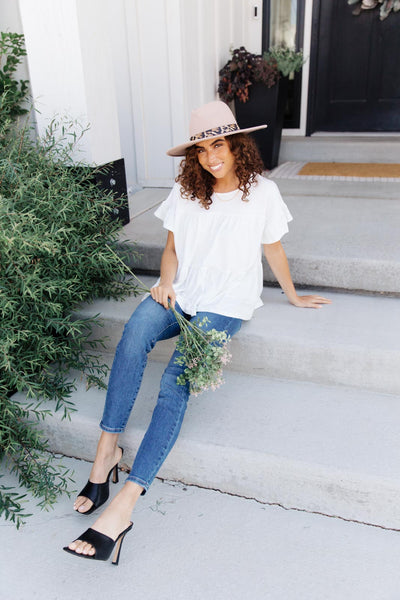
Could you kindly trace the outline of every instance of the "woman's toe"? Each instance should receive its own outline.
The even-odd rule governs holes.
[[[93,502],[87,498],[82,497],[78,497],[75,503],[74,504],[74,510],[83,513],[87,512],[91,507],[93,504]]]
[[[76,540],[72,542],[68,545],[68,547],[69,549],[78,553],[78,549],[81,543],[80,540]]]
[[[85,542],[84,544],[83,542],[81,549],[81,553],[85,555],[93,555],[94,553],[94,548],[90,544]]]

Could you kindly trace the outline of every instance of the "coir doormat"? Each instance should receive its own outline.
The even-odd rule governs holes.
[[[400,178],[400,164],[380,163],[342,163],[308,162],[297,173],[301,176],[316,176],[339,177],[351,177],[374,178]]]

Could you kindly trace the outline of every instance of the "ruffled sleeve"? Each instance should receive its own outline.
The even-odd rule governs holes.
[[[276,184],[270,180],[268,180],[270,186],[268,191],[266,217],[262,238],[262,244],[271,244],[280,240],[284,234],[288,233],[288,222],[292,221],[292,216],[290,213],[288,208],[283,200]]]
[[[161,204],[154,213],[154,215],[163,221],[163,225],[165,229],[174,232],[176,225],[176,215],[177,193],[177,184],[175,184],[169,195],[166,200],[161,203]]]

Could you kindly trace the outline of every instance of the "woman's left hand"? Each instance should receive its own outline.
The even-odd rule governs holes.
[[[296,300],[291,300],[292,304],[297,307],[310,308],[321,308],[325,304],[331,304],[332,302],[331,300],[321,296],[315,295],[310,295],[306,296],[297,296]]]

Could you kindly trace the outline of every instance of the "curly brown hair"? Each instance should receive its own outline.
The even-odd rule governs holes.
[[[212,205],[212,199],[213,189],[216,179],[212,174],[202,168],[199,162],[197,152],[196,146],[191,146],[186,150],[186,154],[180,165],[180,172],[176,178],[176,182],[182,184],[180,189],[182,196],[194,201],[198,199],[203,207],[207,209]],[[255,182],[257,174],[261,174],[263,170],[263,163],[256,145],[253,139],[246,134],[240,133],[223,138],[228,142],[231,151],[235,159],[235,173],[239,180],[239,188],[242,192],[242,200],[246,201],[249,194],[251,185]]]

